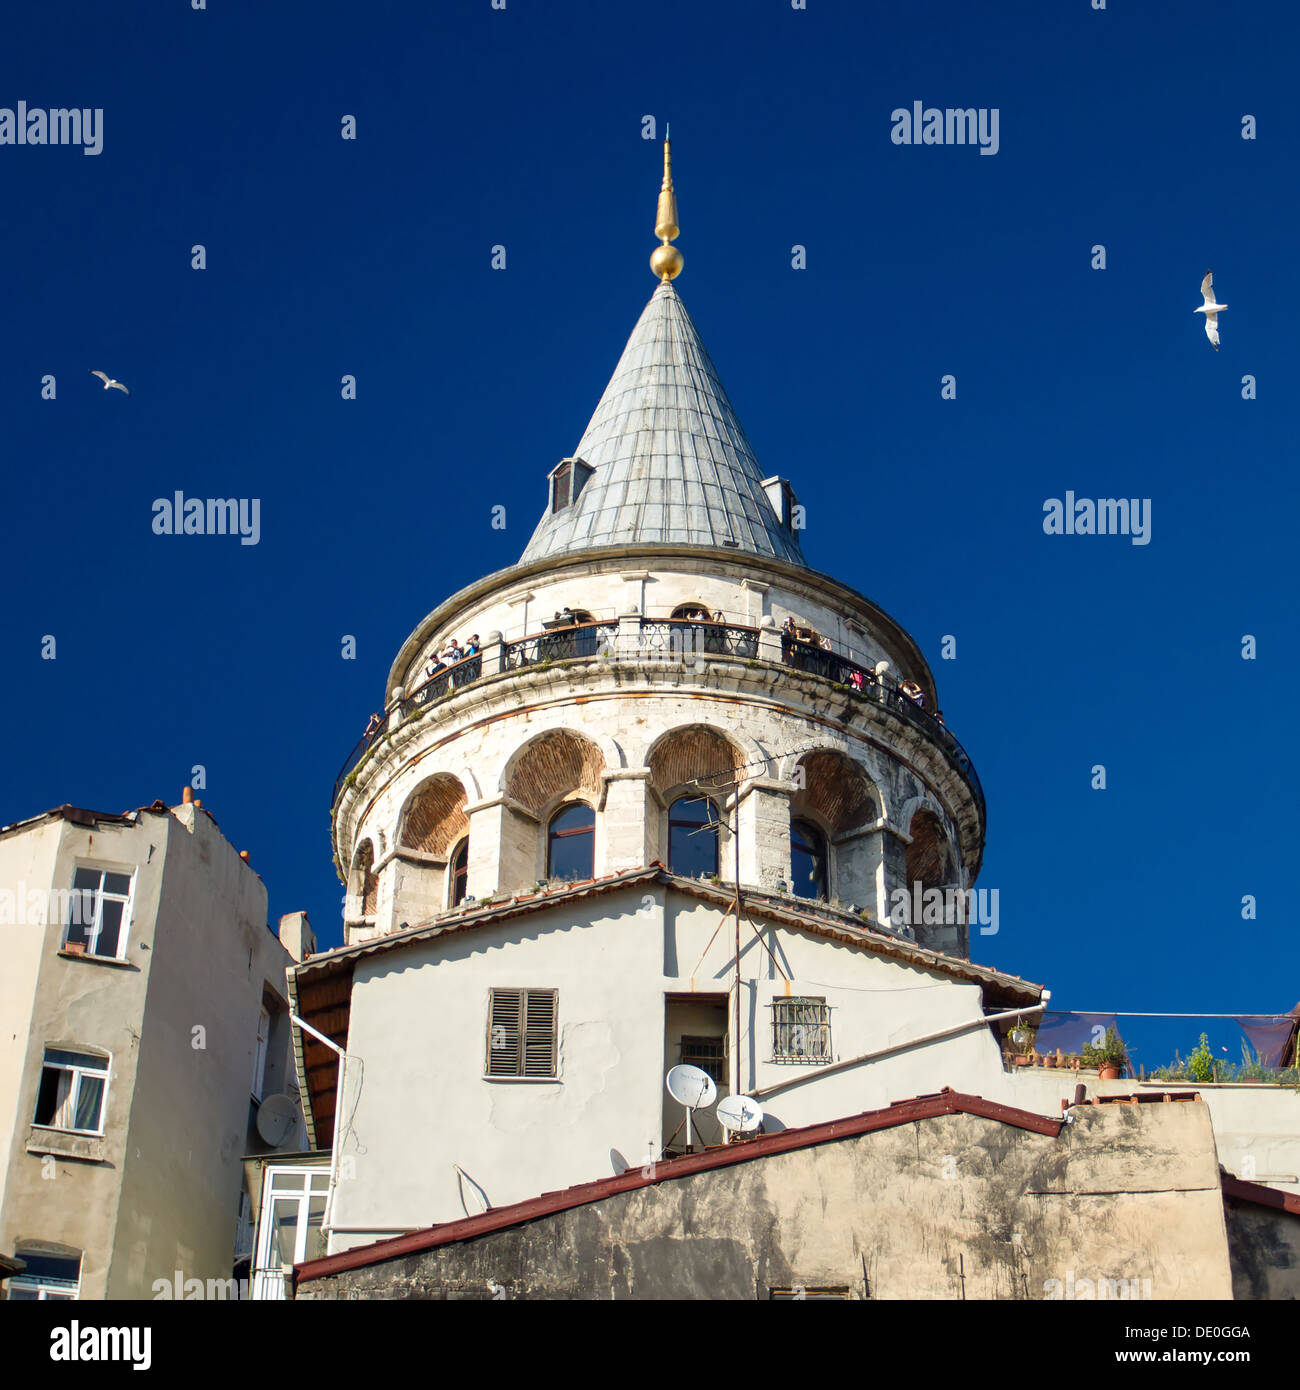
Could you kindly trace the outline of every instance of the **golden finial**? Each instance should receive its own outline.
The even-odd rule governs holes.
[[[664,175],[658,202],[655,231],[662,244],[651,254],[650,263],[651,270],[666,284],[681,272],[685,260],[679,249],[669,243],[679,235],[677,207],[671,171],[671,150],[670,127],[666,125],[664,147]]]

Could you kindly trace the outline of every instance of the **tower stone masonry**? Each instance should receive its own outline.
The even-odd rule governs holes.
[[[668,141],[652,268],[661,276],[576,447],[548,472],[545,511],[516,565],[485,577],[444,601],[419,624],[398,653],[388,678],[382,727],[358,748],[336,787],[332,833],[337,861],[347,880],[346,945],[493,900],[531,893],[557,878],[601,877],[652,864],[726,883],[739,879],[742,889],[811,900],[946,954],[969,957],[968,929],[959,910],[938,921],[899,915],[900,889],[969,890],[979,870],[985,831],[984,797],[970,758],[939,719],[934,678],[918,645],[895,620],[845,583],[809,567],[799,542],[803,515],[791,482],[761,468],[673,280],[682,267]]]

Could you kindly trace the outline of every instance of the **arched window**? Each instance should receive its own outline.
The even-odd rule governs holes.
[[[453,853],[449,866],[450,878],[450,905],[454,907],[460,904],[466,896],[468,872],[468,837],[460,841]]]
[[[547,877],[577,880],[588,879],[594,877],[594,835],[595,813],[586,803],[572,803],[561,808],[551,820],[548,832],[547,861]]]
[[[719,873],[718,813],[713,801],[699,797],[683,797],[671,803],[668,820],[668,852],[669,868],[673,873],[688,877],[715,876]]]
[[[794,895],[809,899],[822,899],[829,897],[829,879],[826,840],[822,833],[810,821],[794,819],[791,823],[791,863]]]

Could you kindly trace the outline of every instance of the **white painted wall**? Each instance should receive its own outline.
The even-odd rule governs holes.
[[[675,891],[655,888],[648,905],[637,888],[590,900],[590,919],[576,921],[572,906],[357,960],[348,1050],[359,1058],[343,1113],[355,1115],[346,1141],[334,1224],[344,1227],[420,1226],[464,1216],[454,1164],[459,1164],[497,1206],[618,1171],[611,1150],[637,1165],[660,1143],[666,1092],[665,993],[721,992],[729,982],[734,939],[728,927],[705,951],[721,912]],[[804,1073],[812,1079],[771,1098],[769,1130],[849,1115],[948,1086],[996,1096],[1004,1079],[997,1045],[987,1029],[818,1080],[819,1066],[771,1062],[769,1002],[785,989],[771,960],[746,926],[742,953],[744,1077],[762,1086]],[[789,929],[767,930],[770,950],[793,975],[790,993],[824,996],[831,1005],[835,1057],[845,1058],[980,1016],[980,988]],[[546,1083],[484,1080],[488,995],[492,987],[556,988],[559,992],[560,1081]],[[364,1231],[336,1234],[332,1249],[366,1242]]]

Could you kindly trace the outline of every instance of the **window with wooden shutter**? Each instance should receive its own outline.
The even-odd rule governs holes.
[[[492,989],[490,1001],[485,1075],[489,1076],[550,1079],[557,1075],[557,991],[550,990]]]

